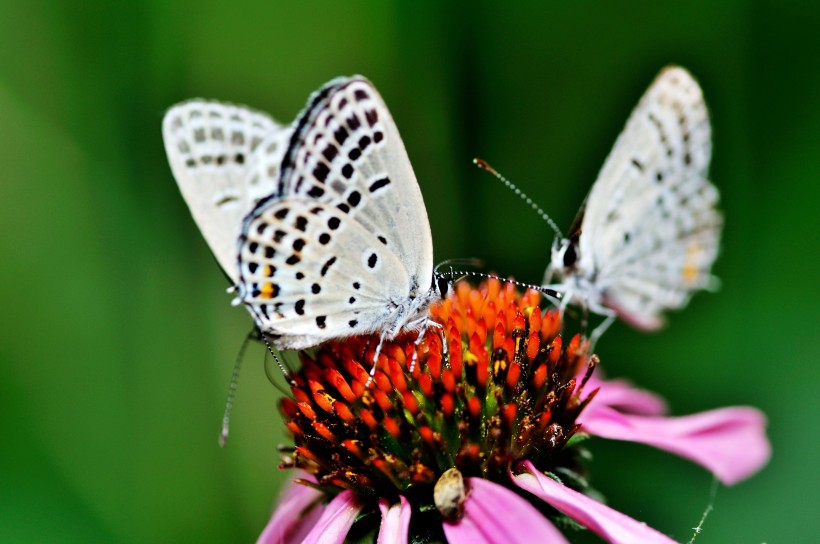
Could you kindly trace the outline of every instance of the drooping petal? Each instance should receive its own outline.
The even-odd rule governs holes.
[[[319,501],[322,496],[322,493],[310,487],[293,482],[289,482],[281,494],[278,504],[271,519],[258,539],[256,544],[287,544],[301,542],[313,527],[325,508]]]
[[[386,498],[379,499],[379,507],[381,511],[382,517],[378,535],[377,544],[407,544],[409,526],[412,510],[410,504],[404,496],[400,496],[400,502],[390,505]]]
[[[443,527],[445,535],[449,544],[472,544],[478,542],[493,544],[507,544],[540,542],[552,544],[566,543],[567,541],[558,529],[551,524],[537,509],[517,494],[497,484],[478,478],[466,478],[471,491],[464,504],[464,515],[458,522],[444,522]]]
[[[678,454],[707,468],[724,484],[731,485],[748,477],[765,465],[771,455],[771,447],[765,433],[766,418],[759,410],[748,407],[729,407],[681,417],[653,417],[624,414],[605,406],[596,406],[593,401],[580,418],[582,429],[592,435],[618,440],[632,441],[649,445]]]
[[[362,507],[360,499],[351,491],[345,490],[328,503],[323,513],[308,535],[303,539],[302,544],[342,544]]]
[[[589,407],[605,405],[616,409],[621,412],[644,415],[664,415],[667,411],[667,405],[665,400],[655,393],[634,387],[629,381],[621,379],[603,380],[593,374],[585,386],[585,391],[592,391],[595,387],[599,389]]]
[[[615,544],[633,544],[639,542],[643,544],[673,543],[673,540],[645,524],[629,517],[595,500],[567,487],[538,471],[528,460],[520,465],[526,472],[513,477],[513,481],[521,488],[533,494],[598,535],[608,542]]]

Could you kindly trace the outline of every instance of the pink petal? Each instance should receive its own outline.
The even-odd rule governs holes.
[[[610,380],[601,380],[594,373],[585,386],[585,391],[591,391],[596,388],[600,388],[589,407],[605,405],[616,409],[622,412],[645,415],[661,415],[667,413],[667,405],[664,399],[654,393],[634,387],[629,381],[620,379]]]
[[[605,406],[597,406],[593,400],[588,411],[584,411],[580,418],[583,430],[590,434],[606,438],[644,443],[674,453],[702,465],[714,473],[727,486],[742,480],[756,472],[768,461],[771,451],[769,442],[765,434],[766,418],[759,410],[747,407],[729,407],[681,417],[653,417],[622,414]]]
[[[362,507],[359,497],[347,489],[341,493],[328,503],[321,517],[310,532],[301,543],[303,544],[342,544]]]
[[[519,465],[526,469],[525,473],[513,477],[513,481],[521,488],[535,495],[601,537],[608,542],[616,544],[632,544],[639,542],[643,544],[664,543],[673,543],[674,541],[643,523],[631,518],[557,482],[538,471],[531,462],[527,461]]]
[[[256,544],[280,544],[301,542],[315,524],[325,507],[319,502],[322,497],[322,493],[310,487],[292,482],[288,482],[280,497],[279,503],[271,519],[258,539]]]
[[[412,510],[410,504],[404,496],[400,496],[400,503],[389,505],[387,500],[383,498],[379,500],[379,507],[381,511],[382,517],[381,523],[378,535],[377,544],[407,544],[409,526]]]
[[[498,543],[507,544],[541,542],[552,544],[559,544],[567,542],[559,530],[552,525],[535,507],[515,493],[497,484],[478,478],[466,478],[471,491],[464,504],[464,516],[457,523],[444,522],[443,527],[448,544],[471,544],[479,542],[491,544]]]

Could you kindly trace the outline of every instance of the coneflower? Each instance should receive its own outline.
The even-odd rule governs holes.
[[[645,443],[680,455],[706,467],[727,485],[753,474],[769,460],[769,444],[764,433],[765,417],[754,408],[734,407],[679,418],[663,417],[664,404],[661,398],[620,381],[606,382],[593,375],[599,358],[586,352],[586,342],[579,334],[565,340],[558,311],[540,309],[540,294],[532,290],[520,295],[513,284],[489,281],[477,288],[460,281],[452,295],[430,309],[439,327],[431,327],[418,347],[417,364],[409,371],[416,339],[413,333],[384,344],[373,381],[369,384],[369,364],[379,337],[353,337],[321,345],[312,355],[301,354],[302,367],[293,375],[292,397],[282,399],[281,409],[295,444],[284,448],[282,467],[301,471],[285,491],[259,543],[334,542],[375,534],[378,542],[566,542],[562,530],[587,528],[608,542],[673,542],[667,536],[593,499],[585,464],[584,438],[590,435]]]

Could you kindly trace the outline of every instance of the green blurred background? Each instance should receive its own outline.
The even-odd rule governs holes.
[[[164,110],[179,100],[199,96],[246,103],[289,122],[315,88],[337,75],[364,73],[379,87],[400,128],[424,194],[435,240],[436,259],[481,255],[492,268],[527,281],[541,279],[552,234],[515,196],[469,163],[481,155],[523,188],[567,228],[635,102],[662,66],[675,62],[689,68],[702,84],[712,115],[715,151],[712,172],[727,217],[722,254],[715,269],[724,282],[721,293],[700,295],[659,334],[644,335],[618,323],[599,346],[605,369],[663,393],[679,415],[734,403],[760,406],[769,416],[774,455],[769,467],[749,481],[720,491],[698,542],[812,542],[820,529],[816,508],[820,503],[818,362],[818,197],[820,193],[820,7],[807,2],[743,1],[667,3],[331,2],[133,2],[0,2],[0,230],[2,329],[0,341],[0,542],[252,542],[263,527],[283,476],[276,469],[282,424],[275,405],[279,394],[264,377],[262,348],[250,347],[227,450],[216,445],[233,359],[251,323],[244,310],[230,307],[224,279],[191,219],[166,163],[159,129]],[[685,541],[709,500],[710,474],[686,461],[639,446],[594,441],[593,481],[615,507]]]

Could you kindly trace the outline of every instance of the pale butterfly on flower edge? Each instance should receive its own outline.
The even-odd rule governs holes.
[[[428,306],[445,292],[448,284],[434,273],[432,239],[422,195],[395,123],[374,86],[361,76],[333,80],[314,93],[295,123],[274,190],[244,218],[238,245],[238,275],[236,304],[245,304],[265,338],[279,349],[305,349],[328,340],[380,332],[375,361],[383,341],[392,339],[404,331],[420,330],[418,342],[427,326],[436,324],[429,320]]]
[[[716,287],[717,281],[709,272],[718,252],[723,216],[717,211],[718,191],[707,178],[711,154],[711,128],[701,89],[689,73],[681,67],[669,66],[660,73],[636,106],[600,172],[577,216],[567,238],[559,233],[551,249],[551,259],[543,284],[564,294],[563,308],[571,301],[590,311],[607,317],[589,336],[592,346],[617,316],[643,330],[655,330],[663,325],[663,311],[685,307],[694,291]]]

